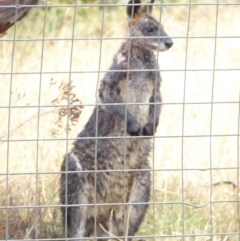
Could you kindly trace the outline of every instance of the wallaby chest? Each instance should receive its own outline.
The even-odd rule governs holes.
[[[141,125],[145,125],[149,118],[149,107],[150,99],[153,93],[154,85],[154,79],[151,79],[151,75],[144,69],[141,71],[142,70],[131,72],[131,70],[129,74],[126,78],[119,82],[118,87],[120,95],[122,102],[127,104],[127,109],[136,119],[139,123]]]

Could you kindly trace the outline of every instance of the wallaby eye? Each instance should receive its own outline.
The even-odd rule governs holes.
[[[154,28],[152,27],[148,27],[147,30],[148,33],[152,33],[154,30]]]

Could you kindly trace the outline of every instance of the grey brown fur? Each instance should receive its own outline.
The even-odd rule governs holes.
[[[73,205],[68,207],[64,206],[61,208],[63,216],[63,225],[67,224],[68,237],[80,239],[86,237],[95,235],[95,218],[96,220],[96,236],[101,237],[109,237],[100,227],[100,222],[107,231],[109,227],[109,216],[112,208],[113,214],[112,232],[115,236],[134,235],[142,221],[148,205],[151,184],[148,158],[151,150],[151,137],[154,133],[159,121],[161,97],[160,92],[160,73],[153,69],[158,69],[158,64],[152,50],[163,51],[169,49],[173,43],[164,31],[162,26],[150,15],[153,6],[147,6],[133,5],[130,0],[127,10],[130,31],[132,37],[150,37],[155,36],[155,38],[129,39],[124,42],[117,53],[109,70],[102,80],[99,92],[100,105],[94,111],[82,132],[78,135],[79,139],[74,142],[74,147],[64,160],[61,170],[70,172],[63,173],[61,177],[61,185],[60,198],[63,205]],[[126,230],[126,222],[129,205],[123,206],[124,202],[133,203],[130,214],[129,223],[129,230]],[[95,204],[102,204],[111,204],[102,206],[84,206],[84,204]],[[95,141],[95,137],[111,137]],[[120,103],[118,105],[101,105],[101,103],[108,104]],[[140,138],[133,138],[140,135],[147,136]],[[141,0],[135,0],[135,4],[139,4]],[[131,138],[118,138],[131,135]],[[130,168],[131,172],[123,171]],[[134,105],[125,103],[140,103]],[[88,139],[80,139],[86,137]]]

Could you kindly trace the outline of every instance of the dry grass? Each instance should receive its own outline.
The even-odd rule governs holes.
[[[182,234],[189,235],[184,240],[239,240],[239,236],[218,233],[239,233],[238,214],[238,189],[225,184],[215,186],[211,183],[228,180],[238,182],[239,149],[238,142],[240,71],[240,49],[239,38],[227,38],[227,36],[239,36],[240,19],[239,14],[240,6],[218,6],[217,36],[226,36],[216,40],[212,38],[188,38],[175,38],[173,47],[169,52],[159,54],[159,62],[161,66],[163,80],[161,90],[164,102],[161,115],[161,119],[154,143],[153,157],[154,174],[152,199],[157,203],[151,206],[139,232],[142,235],[168,235],[173,237],[162,237],[161,240],[183,240]],[[97,85],[103,74],[93,73],[50,73],[41,75],[37,72],[63,72],[76,71],[99,71],[99,59],[101,63],[100,70],[107,70],[122,40],[106,40],[101,44],[99,40],[57,40],[47,41],[17,41],[14,46],[14,57],[12,63],[13,41],[2,41],[0,47],[0,70],[1,74],[0,97],[1,108],[0,133],[0,151],[2,158],[0,165],[0,239],[24,238],[38,216],[37,224],[28,236],[34,238],[56,238],[62,235],[58,208],[34,208],[38,205],[58,205],[58,172],[64,154],[72,146],[63,139],[76,137],[91,113],[93,107],[83,105],[96,103]],[[190,37],[214,37],[216,29],[216,6],[201,5],[191,7],[189,32],[187,28],[189,6],[171,6],[163,8],[161,18],[168,34],[175,37],[187,37],[187,31]],[[102,31],[102,11],[96,8],[77,11],[74,38],[108,36],[124,37],[126,24],[125,10],[122,6],[105,12]],[[47,11],[47,24],[45,30],[45,38],[71,38],[74,19],[74,10],[70,8],[62,9],[52,9]],[[17,24],[16,39],[42,38],[44,12],[34,9],[27,17]],[[56,105],[67,105],[67,96],[69,90],[71,94],[70,102],[74,104],[82,104],[83,108],[71,109],[72,119],[67,122],[67,109]],[[6,237],[6,205],[12,206],[8,211],[8,237]],[[13,28],[0,40],[13,39]],[[184,202],[196,205],[207,204],[201,209],[182,204]],[[70,90],[65,86],[72,80]],[[155,15],[159,17],[159,9],[155,9]],[[11,75],[11,71],[25,73]],[[8,109],[9,101],[14,108]],[[213,72],[214,67],[221,70]],[[57,172],[50,174],[43,174],[46,172]],[[216,54],[214,51],[216,42]]]

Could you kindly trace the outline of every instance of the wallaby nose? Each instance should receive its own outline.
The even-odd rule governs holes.
[[[168,38],[166,39],[165,40],[165,44],[168,49],[172,47],[173,43],[174,42],[170,39],[172,38]]]

